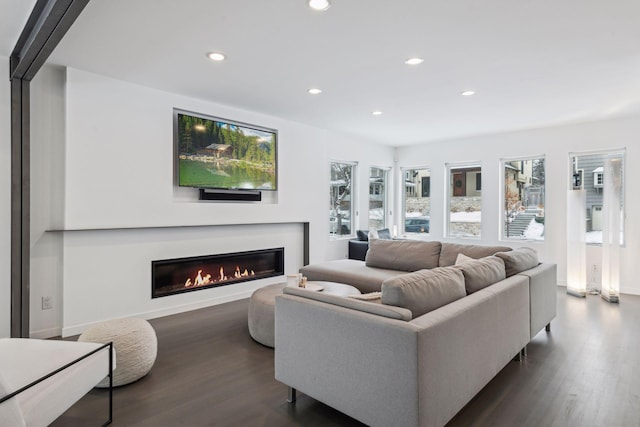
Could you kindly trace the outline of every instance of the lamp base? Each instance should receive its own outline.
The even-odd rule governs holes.
[[[586,297],[586,290],[580,289],[576,289],[567,287],[567,294],[577,297]]]
[[[610,303],[619,303],[619,296],[615,294],[610,294],[606,295],[601,293],[601,298]]]

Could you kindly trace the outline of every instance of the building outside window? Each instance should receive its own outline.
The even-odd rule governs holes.
[[[620,244],[624,243],[624,170],[625,166],[624,159],[624,152],[618,151],[590,153],[573,153],[571,157],[574,178],[573,187],[582,189],[586,191],[586,203],[585,207],[586,215],[585,231],[587,244],[601,244],[603,233],[603,205],[605,188],[604,165],[608,159],[620,163],[620,185],[615,186],[620,192],[615,200],[620,200],[619,212],[621,229]]]
[[[424,235],[430,232],[430,168],[417,168],[415,169],[402,169],[402,175],[404,179],[403,186],[404,190],[403,197],[404,214],[403,223],[403,233],[411,235]]]
[[[368,228],[375,230],[385,228],[386,224],[387,197],[387,185],[388,169],[384,168],[372,167],[370,168],[369,187],[369,205]]]
[[[330,162],[330,194],[329,217],[329,231],[330,237],[337,238],[343,236],[349,236],[353,235],[354,204],[353,196],[354,192],[354,183],[356,167],[356,163],[342,162]]]
[[[447,165],[448,190],[447,195],[447,201],[449,209],[449,214],[447,218],[447,237],[475,238],[480,238],[481,234],[481,175],[482,173],[480,164],[466,164],[464,165]]]
[[[501,164],[503,172],[504,182],[502,228],[502,236],[507,239],[544,240],[545,198],[545,160],[543,156],[531,158],[523,158],[502,160]]]

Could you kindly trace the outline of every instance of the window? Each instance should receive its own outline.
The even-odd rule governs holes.
[[[545,200],[545,157],[541,157],[510,159],[500,161],[503,172],[503,197],[502,236],[507,239],[544,240]]]
[[[356,163],[347,163],[331,162],[330,167],[330,180],[329,233],[331,237],[350,236],[353,234],[352,227],[354,201],[352,197],[354,193],[354,182]]]
[[[368,228],[371,229],[380,229],[385,227],[386,223],[386,204],[387,200],[386,195],[388,169],[373,167],[370,168],[369,187],[369,205]]]
[[[594,168],[593,175],[594,173],[593,182],[594,188],[603,188],[604,184],[604,169],[603,167],[599,167],[595,169]]]
[[[424,235],[430,233],[430,169],[426,168],[420,168],[418,169],[403,169],[403,173],[404,181],[403,185],[404,189],[403,199],[404,211],[404,219],[403,232],[407,234]]]
[[[423,176],[422,179],[422,183],[421,187],[422,191],[422,197],[430,197],[430,176]]]
[[[478,164],[469,164],[467,165],[447,165],[448,187],[447,197],[448,201],[449,213],[447,220],[447,237],[478,238],[481,236],[481,166]]]
[[[604,231],[608,223],[610,228],[614,223],[620,232],[620,244],[624,244],[624,161],[625,155],[624,151],[605,151],[598,153],[571,153],[572,176],[578,175],[580,185],[576,188],[574,183],[573,189],[580,189],[586,192],[585,203],[586,220],[585,231],[587,244],[601,244]],[[612,182],[607,185],[607,176],[611,176]],[[607,203],[613,204],[610,209]]]

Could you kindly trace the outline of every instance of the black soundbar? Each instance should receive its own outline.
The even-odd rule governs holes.
[[[261,201],[261,197],[262,193],[258,190],[214,190],[200,189],[200,200],[215,201]]]

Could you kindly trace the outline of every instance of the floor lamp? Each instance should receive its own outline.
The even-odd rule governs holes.
[[[567,293],[574,296],[581,297],[586,297],[586,242],[585,238],[586,222],[586,191],[581,189],[569,189],[567,196]]]
[[[606,159],[604,163],[603,196],[603,225],[602,248],[602,284],[601,297],[609,302],[615,303],[619,303],[620,275],[620,250],[621,228],[621,196],[622,174],[622,159],[618,158]]]

